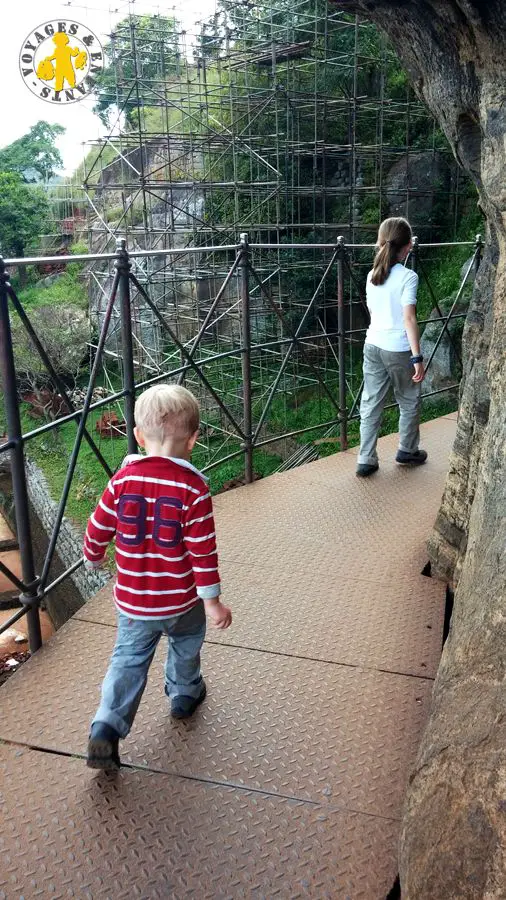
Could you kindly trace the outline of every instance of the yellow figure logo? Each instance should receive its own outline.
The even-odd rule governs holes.
[[[39,63],[36,71],[37,77],[44,81],[51,81],[55,78],[55,91],[59,92],[63,90],[65,81],[70,89],[76,87],[76,76],[75,69],[81,70],[85,67],[88,57],[87,53],[77,47],[69,46],[70,41],[68,35],[64,33],[56,33],[52,38],[55,48],[52,56],[46,57]]]
[[[104,53],[99,39],[88,27],[72,20],[59,19],[46,22],[32,30],[22,45],[19,56],[20,73],[26,85],[33,94],[46,102],[57,103],[61,106],[78,102],[96,91],[97,80],[104,69]]]

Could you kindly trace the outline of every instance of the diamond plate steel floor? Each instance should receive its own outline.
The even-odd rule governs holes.
[[[124,767],[115,779],[89,772],[83,764],[87,730],[114,639],[115,622],[109,587],[100,593],[0,690],[0,750],[2,826],[0,836],[0,898],[165,898],[308,897],[341,900],[383,900],[395,879],[397,838],[404,791],[429,708],[431,689],[439,658],[444,609],[444,586],[419,574],[426,561],[424,546],[438,507],[456,424],[452,416],[422,426],[423,442],[431,458],[427,466],[411,471],[394,466],[395,435],[380,441],[381,471],[367,482],[354,478],[356,451],[340,454],[216,498],[216,512],[225,595],[234,610],[234,624],[227,633],[209,631],[203,657],[209,691],[207,700],[189,723],[171,721],[163,693],[163,648],[159,649],[132,733],[122,745]]]

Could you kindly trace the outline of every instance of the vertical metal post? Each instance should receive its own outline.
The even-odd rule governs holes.
[[[344,239],[341,235],[337,241],[338,248],[337,263],[337,293],[338,333],[338,354],[339,376],[339,410],[340,432],[340,447],[342,451],[347,449],[348,445],[347,424],[347,396],[346,373],[346,335],[344,301],[344,260],[345,248]]]
[[[412,249],[411,254],[412,270],[416,272],[418,271],[419,251],[419,240],[417,236],[413,236],[412,241]]]
[[[245,481],[250,484],[253,480],[253,455],[251,377],[251,333],[249,281],[250,255],[247,233],[241,233],[240,238],[240,288],[241,310],[242,366],[243,400],[245,447]]]
[[[25,588],[19,599],[23,606],[27,607],[27,620],[30,653],[36,652],[42,644],[39,610],[40,601],[37,589],[38,580],[35,574],[31,533],[21,422],[20,417],[11,330],[9,315],[7,285],[10,279],[5,269],[4,260],[0,258],[0,363],[9,441],[14,445],[10,452],[12,482],[17,533],[22,571],[22,578]]]
[[[117,257],[115,265],[119,275],[119,290],[121,321],[122,364],[123,372],[124,406],[128,448],[128,454],[137,452],[137,445],[134,434],[135,381],[133,359],[132,320],[130,289],[130,272],[131,264],[124,239],[117,239]]]

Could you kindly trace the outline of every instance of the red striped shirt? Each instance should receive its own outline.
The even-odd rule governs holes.
[[[84,557],[93,565],[98,565],[103,561],[108,543],[116,536],[115,558],[117,570],[114,597],[117,608],[130,617],[143,619],[164,618],[185,612],[194,606],[200,597],[205,600],[220,596],[220,584],[212,502],[205,479],[191,464],[183,460],[155,456],[135,458],[122,467],[111,479],[88,523],[84,541]]]

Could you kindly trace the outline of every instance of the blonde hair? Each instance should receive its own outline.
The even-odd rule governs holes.
[[[200,416],[199,403],[192,393],[182,386],[167,384],[158,384],[149,388],[138,397],[135,406],[135,420],[136,424],[147,438],[161,443],[168,438],[184,439],[194,434],[199,428]]]
[[[387,279],[393,266],[398,260],[400,250],[408,245],[412,237],[412,230],[408,221],[401,217],[392,217],[386,219],[381,223],[378,234],[377,249],[372,269],[371,282],[375,285],[382,285]]]

